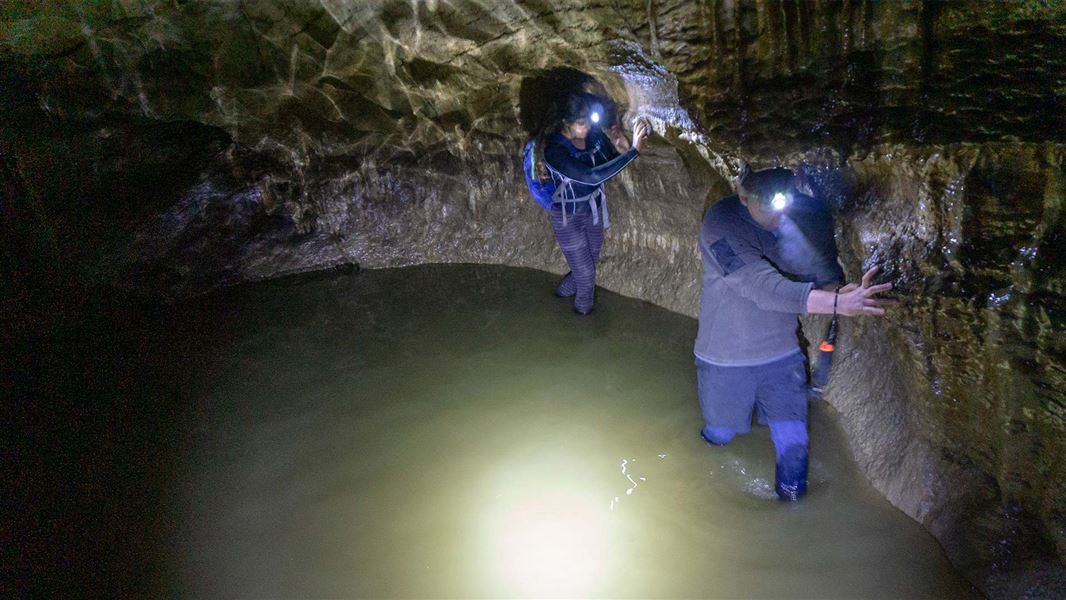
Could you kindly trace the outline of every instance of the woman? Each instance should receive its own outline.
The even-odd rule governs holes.
[[[561,249],[571,270],[562,280],[555,292],[558,297],[574,297],[574,311],[584,316],[593,311],[596,268],[603,239],[603,230],[610,226],[603,183],[618,173],[637,157],[651,129],[646,120],[639,120],[634,129],[634,141],[631,148],[617,123],[609,129],[610,137],[601,130],[600,124],[613,123],[605,109],[606,103],[589,94],[576,93],[567,97],[560,122],[544,131],[536,143],[537,153],[543,153],[537,162],[544,166],[555,185],[550,211],[552,226]]]

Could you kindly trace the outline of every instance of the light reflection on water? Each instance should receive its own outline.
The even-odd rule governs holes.
[[[208,359],[196,391],[202,406],[186,467],[175,552],[178,594],[210,597],[407,596],[429,597],[585,596],[636,597],[959,597],[968,594],[930,535],[871,491],[848,458],[847,447],[826,407],[813,407],[811,485],[809,498],[793,506],[772,500],[773,452],[765,427],[720,449],[702,442],[691,352],[695,321],[640,302],[600,291],[597,312],[581,320],[551,294],[554,276],[527,270],[465,266],[427,266],[371,272],[296,285],[270,284],[239,290],[189,309],[184,319],[206,324],[200,347]]]

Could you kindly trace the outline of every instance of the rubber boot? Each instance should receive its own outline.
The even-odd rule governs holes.
[[[807,488],[808,462],[808,438],[805,421],[770,422],[771,435],[775,448],[776,459],[775,490],[781,500],[794,501],[805,495]]]

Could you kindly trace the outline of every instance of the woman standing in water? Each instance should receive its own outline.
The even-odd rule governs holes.
[[[584,316],[593,311],[596,269],[605,229],[609,227],[609,217],[603,183],[618,173],[637,157],[651,129],[647,121],[641,118],[635,126],[632,148],[617,123],[608,119],[607,102],[592,94],[574,93],[567,97],[559,120],[541,132],[536,140],[537,164],[544,167],[537,175],[543,180],[551,179],[555,186],[550,209],[551,224],[560,247],[571,270],[560,283],[555,292],[558,297],[574,297],[574,311]],[[607,134],[600,128],[608,123],[613,123]]]

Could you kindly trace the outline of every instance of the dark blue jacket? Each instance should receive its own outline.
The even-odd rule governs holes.
[[[564,184],[560,175],[570,180],[573,191],[571,198],[580,198],[594,193],[602,184],[625,168],[638,154],[634,147],[619,155],[612,144],[598,128],[591,128],[586,141],[586,150],[578,150],[562,133],[555,133],[549,139],[543,155],[558,189]]]

